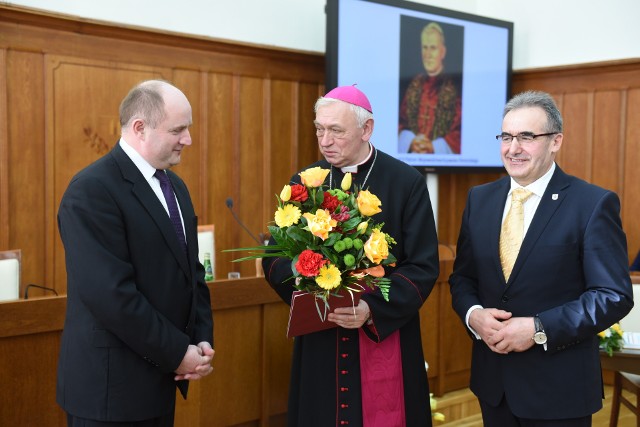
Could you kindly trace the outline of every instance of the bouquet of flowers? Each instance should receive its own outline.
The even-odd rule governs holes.
[[[277,199],[278,206],[274,216],[275,224],[268,227],[276,245],[237,249],[253,251],[251,255],[237,260],[241,261],[263,257],[283,257],[291,260],[293,286],[298,290],[314,294],[318,299],[324,302],[324,311],[317,306],[319,316],[324,322],[329,306],[328,299],[346,291],[353,297],[353,292],[360,292],[368,288],[379,288],[384,298],[388,301],[391,280],[384,277],[383,265],[393,264],[396,260],[390,252],[391,246],[397,242],[382,230],[384,224],[376,224],[371,217],[381,211],[379,199],[369,191],[353,187],[351,173],[345,174],[339,189],[329,189],[322,184],[331,170],[315,167],[299,173],[302,184],[285,185]]]
[[[624,343],[623,332],[619,324],[617,322],[604,331],[598,333],[600,348],[606,351],[609,356],[612,356],[613,351],[617,351],[621,349]]]

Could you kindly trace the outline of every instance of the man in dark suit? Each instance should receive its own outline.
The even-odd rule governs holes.
[[[173,426],[176,384],[186,398],[187,382],[208,375],[212,370],[213,323],[208,289],[204,280],[204,270],[197,257],[197,220],[188,190],[182,180],[167,169],[179,163],[182,149],[191,144],[189,129],[193,119],[190,104],[182,92],[167,82],[152,80],[135,86],[122,102],[120,108],[121,138],[112,151],[77,174],[71,181],[62,199],[58,214],[59,229],[65,249],[67,276],[67,309],[58,368],[57,401],[68,414],[68,425],[89,427],[117,425]]]
[[[603,389],[599,358],[597,334],[625,316],[633,306],[631,285],[627,264],[626,238],[621,226],[619,199],[616,194],[564,173],[553,161],[563,142],[561,116],[552,98],[543,92],[527,92],[515,96],[505,107],[501,134],[497,136],[508,177],[470,189],[462,221],[453,273],[450,278],[453,307],[474,337],[470,388],[479,398],[485,426],[590,426],[592,414],[602,407]],[[519,205],[523,208],[519,231],[512,219]],[[519,202],[513,194],[527,193],[527,200]],[[518,234],[525,236],[517,243],[509,242]]]

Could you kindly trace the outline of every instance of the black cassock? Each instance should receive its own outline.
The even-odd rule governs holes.
[[[415,169],[376,149],[365,164],[359,166],[358,173],[352,173],[353,184],[360,186],[369,174],[363,189],[370,191],[380,199],[382,212],[372,217],[376,223],[384,222],[383,231],[391,235],[397,243],[391,250],[398,260],[396,267],[386,267],[386,277],[391,278],[390,301],[385,301],[378,290],[362,296],[371,309],[373,325],[361,328],[372,341],[380,342],[399,330],[404,394],[404,408],[407,427],[431,426],[428,385],[421,342],[419,310],[433,288],[439,272],[437,235],[425,177]],[[361,372],[359,342],[359,330],[340,327],[295,337],[289,396],[288,427],[362,426]],[[264,258],[263,263],[266,278],[274,289],[286,303],[290,304],[293,287],[287,279],[292,276],[290,260],[278,258]],[[332,188],[338,188],[344,175],[339,168],[334,167],[331,174]],[[330,164],[324,160],[308,166],[330,169]],[[297,173],[292,179],[292,183],[301,183]]]

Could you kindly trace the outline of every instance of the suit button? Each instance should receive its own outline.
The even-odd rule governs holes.
[[[348,370],[343,370],[342,369],[341,374],[344,375],[348,374]]]
[[[341,404],[341,408],[345,409],[343,408],[347,408],[350,406],[347,404]]]
[[[340,421],[340,424],[343,425],[347,425],[350,423],[347,421]]]
[[[348,390],[348,387],[341,387],[340,390],[342,392],[348,392],[349,388]]]
[[[507,296],[503,296],[501,301],[504,303],[508,302],[508,298]]]
[[[340,339],[344,342],[345,342],[349,341],[349,337],[343,337]]]
[[[341,357],[344,359],[345,359],[349,356],[348,355],[347,353],[343,353],[342,355],[341,353]]]

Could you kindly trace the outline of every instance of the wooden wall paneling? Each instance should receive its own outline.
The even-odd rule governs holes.
[[[262,107],[263,113],[262,117],[263,123],[262,141],[260,154],[262,166],[261,193],[260,204],[259,208],[261,225],[256,236],[262,245],[264,244],[268,231],[268,222],[272,219],[273,205],[273,199],[271,191],[272,147],[272,139],[274,135],[273,127],[275,123],[273,115],[281,114],[279,109],[272,108],[274,95],[273,90],[273,80],[270,78],[264,78],[262,82],[263,88],[263,102]],[[262,270],[261,261],[257,260],[254,262],[256,275],[259,275]],[[281,134],[275,134],[276,138],[285,137],[286,133]]]
[[[440,243],[456,245],[466,202],[468,192],[472,187],[493,181],[498,179],[504,174],[496,173],[474,173],[470,174],[443,174],[439,175],[438,186],[438,238]],[[499,146],[494,148],[499,150]]]
[[[265,128],[264,113],[264,81],[258,78],[248,77],[240,77],[240,83],[239,100],[240,104],[239,129],[239,146],[236,181],[238,185],[237,213],[253,236],[257,237],[260,232],[266,232],[265,215],[262,211],[263,207],[263,184],[266,174],[266,168],[263,157],[264,134],[271,131]],[[245,247],[254,246],[258,243],[246,232],[238,227],[240,234],[236,235],[237,246]],[[256,276],[255,264],[250,262],[243,262],[238,265],[238,269],[243,276]]]
[[[430,386],[430,391],[439,397],[447,392],[467,387],[469,383],[471,356],[471,340],[464,326],[452,308],[448,279],[453,269],[453,261],[440,261],[440,274],[432,292],[420,311],[422,343],[425,360],[429,364],[428,375]]]
[[[66,305],[66,297],[52,297],[32,300],[0,303],[0,383],[4,385],[0,390],[0,424],[4,426],[27,426],[60,427],[66,426],[66,417],[56,402],[56,380],[59,346]]]
[[[167,79],[181,90],[185,94],[191,105],[192,109],[192,120],[193,124],[189,130],[191,136],[192,142],[191,146],[185,147],[182,152],[180,164],[172,168],[187,184],[194,206],[196,214],[200,218],[203,205],[201,197],[203,184],[202,180],[206,179],[207,171],[201,169],[202,163],[202,155],[206,148],[205,140],[202,139],[202,133],[207,130],[206,115],[204,123],[202,119],[204,115],[201,113],[202,103],[206,103],[206,99],[207,93],[202,90],[201,83],[201,73],[191,70],[175,69]],[[202,224],[208,224],[208,222],[202,222]],[[206,98],[202,102],[201,98]]]
[[[440,296],[442,288],[437,282],[431,293],[423,305],[420,310],[420,325],[424,358],[428,365],[428,369],[427,373],[430,383],[431,392],[438,388],[439,376],[440,373],[438,360],[440,333],[439,329],[441,308],[439,304]]]
[[[263,367],[263,392],[265,400],[263,404],[263,420],[266,416],[265,413],[271,416],[275,414],[286,414],[291,362],[293,349],[293,339],[286,338],[286,327],[289,315],[289,306],[283,302],[278,302],[264,305],[262,329],[264,354]],[[265,281],[264,286],[269,286]]]
[[[200,123],[198,135],[198,144],[199,164],[198,168],[200,172],[199,183],[199,193],[194,197],[199,200],[196,212],[199,218],[199,224],[211,224],[211,213],[209,210],[209,201],[210,195],[209,188],[209,176],[213,172],[209,170],[209,160],[215,153],[214,148],[209,143],[209,112],[208,108],[209,102],[209,74],[205,72],[200,72],[200,92],[198,108],[198,115],[193,118]]]
[[[43,57],[38,53],[9,50],[6,57],[7,142],[6,163],[3,167],[3,173],[7,178],[6,187],[2,188],[3,196],[7,201],[6,214],[8,229],[5,235],[7,245],[4,249],[18,248],[22,250],[22,272],[20,293],[22,296],[26,283],[35,283],[50,286],[45,267],[48,261],[47,256],[51,253],[46,238],[46,220],[45,204],[46,200],[45,185],[45,133]],[[34,295],[38,295],[41,291],[34,289]]]
[[[313,123],[315,117],[313,106],[319,95],[319,88],[318,84],[298,82],[274,81],[272,85],[271,120],[272,125],[270,174],[271,186],[270,190],[271,194],[267,194],[271,209],[268,213],[268,221],[272,223],[276,200],[274,195],[279,194],[285,184],[289,183],[291,177],[301,169],[316,161],[320,158]]]
[[[153,31],[143,28],[125,27],[83,19],[26,11],[19,11],[20,7],[0,6],[3,10],[0,19],[0,32],[3,36],[0,45],[12,44],[24,50],[114,61],[130,61],[135,57],[135,62],[160,67],[170,66],[181,69],[204,70],[212,72],[260,77],[267,75],[277,78],[316,82],[323,80],[324,60],[321,55],[275,49],[259,46],[221,41],[205,37],[189,36],[160,31]]]
[[[317,161],[321,158],[317,143],[317,138],[315,135],[315,127],[313,123],[315,118],[314,105],[318,98],[324,94],[324,90],[322,85],[310,83],[300,84],[299,106],[298,113],[298,166],[291,174]]]
[[[60,331],[3,338],[0,348],[0,383],[5,385],[0,393],[0,424],[7,426],[42,426],[61,427],[66,426],[66,416],[57,404],[55,399],[56,393],[56,377],[58,356],[57,351],[60,344]],[[36,360],[27,355],[39,355]],[[19,386],[7,387],[18,382]],[[49,355],[47,351],[54,351]]]
[[[197,405],[178,397],[176,409],[176,418],[181,420],[199,418],[200,422],[195,424],[186,424],[176,423],[176,425],[202,425],[206,421],[210,427],[224,427],[261,419],[262,385],[261,383],[262,371],[262,310],[259,305],[215,311],[215,341],[214,372],[201,380],[200,389],[190,390],[189,394],[193,401],[198,401]],[[198,411],[197,416],[189,415],[190,411]]]
[[[231,260],[238,257],[233,253],[224,253],[220,251],[224,248],[238,247],[235,235],[239,228],[225,204],[227,198],[231,197],[236,204],[238,202],[237,191],[234,174],[237,167],[234,154],[237,146],[237,134],[236,125],[239,106],[235,95],[236,79],[228,74],[209,73],[207,86],[208,136],[207,144],[210,156],[207,160],[207,169],[208,177],[207,184],[208,202],[207,209],[208,215],[203,223],[213,223],[217,226],[216,239],[216,279],[226,279],[228,271],[236,271],[237,265],[231,264]]]
[[[304,126],[297,117],[298,109],[303,107],[299,105],[299,86],[296,82],[292,82],[276,80],[271,82],[271,102],[270,107],[271,113],[270,138],[271,156],[268,171],[268,176],[270,184],[269,188],[266,192],[268,222],[274,222],[273,214],[276,209],[277,201],[275,195],[279,195],[284,185],[288,184],[291,177],[298,168],[298,153],[299,143],[297,135],[300,126]]]
[[[624,168],[624,186],[622,193],[622,208],[623,226],[627,234],[628,248],[630,264],[640,249],[640,223],[638,220],[638,214],[640,211],[640,166],[640,124],[640,83],[629,89],[628,94],[627,110],[623,114],[627,125],[625,131],[625,149],[624,162],[621,163]]]
[[[630,87],[637,87],[639,78],[638,73],[640,62],[638,58],[587,64],[582,64],[518,71],[513,74],[513,95],[526,90],[541,90],[556,95],[567,93],[588,92],[609,89],[625,90]],[[555,102],[559,102],[558,97]]]
[[[441,329],[442,336],[439,347],[441,353],[439,358],[441,365],[441,369],[445,377],[443,392],[447,392],[464,388],[469,386],[472,340],[466,327],[452,307],[452,299],[448,284],[445,279],[442,284],[443,289],[441,293],[440,304],[442,308],[442,313],[440,323],[447,326]],[[447,280],[453,269],[453,261],[448,261],[442,264],[445,268]]]
[[[0,49],[0,249],[9,250],[9,199],[8,146],[8,135],[7,86],[7,49]]]
[[[118,109],[121,100],[136,83],[149,78],[162,78],[170,80],[172,76],[170,70],[153,68],[121,63],[116,63],[50,55],[45,62],[46,124],[46,146],[44,151],[45,191],[46,197],[44,209],[47,221],[45,232],[45,246],[47,250],[46,277],[53,278],[52,284],[58,292],[66,293],[66,276],[63,247],[58,233],[56,217],[60,201],[72,177],[81,169],[109,152],[118,141],[120,134]]]
[[[174,426],[201,426],[200,421],[207,412],[203,406],[201,398],[202,394],[208,392],[209,387],[211,387],[211,376],[216,372],[214,367],[214,373],[202,379],[189,382],[188,396],[185,401],[180,392],[176,390],[176,406],[174,420]]]
[[[562,113],[564,122],[564,136],[563,143],[557,158],[558,164],[565,172],[582,178],[588,181],[592,180],[592,171],[591,166],[593,138],[592,139],[593,116],[593,100],[592,93],[578,92],[580,93],[565,93],[563,97],[562,103],[559,107]]]
[[[466,201],[468,189],[466,185],[461,185],[461,178],[466,180],[467,176],[462,176],[458,174],[440,174],[438,177],[438,210],[437,214],[438,234],[438,239],[440,243],[456,244],[461,222],[462,215]]]
[[[607,90],[605,91],[596,91],[594,95],[593,130],[593,142],[591,162],[592,176],[592,183],[614,191],[622,197],[623,181],[623,170],[622,163],[624,152],[624,135],[620,133],[624,128],[624,120],[623,107],[625,98],[620,90]]]

